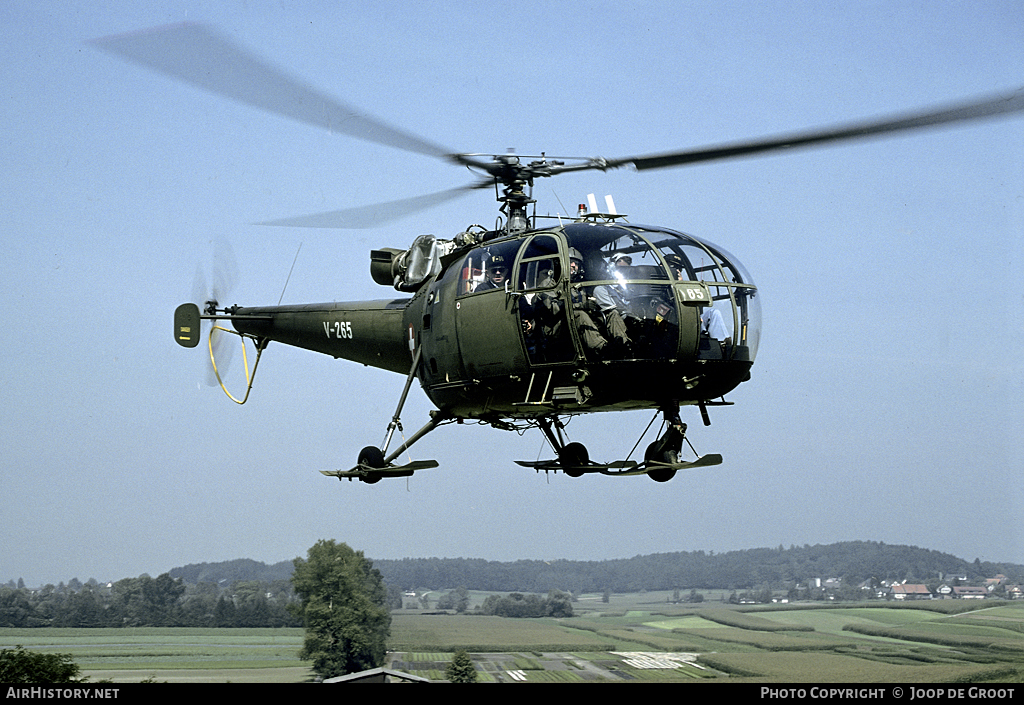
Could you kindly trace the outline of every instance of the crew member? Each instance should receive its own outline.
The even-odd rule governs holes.
[[[494,289],[504,289],[506,283],[508,279],[509,268],[503,255],[499,254],[492,254],[489,258],[486,267],[484,280],[474,289],[474,293]]]

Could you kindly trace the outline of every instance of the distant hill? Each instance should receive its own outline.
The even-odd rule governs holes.
[[[288,560],[270,565],[250,559],[236,559],[224,562],[191,564],[170,570],[169,573],[172,578],[181,578],[185,584],[193,584],[204,582],[229,584],[238,581],[255,581],[270,582],[290,579],[293,571],[293,562]]]
[[[529,560],[506,562],[457,558],[417,558],[373,560],[374,564],[389,585],[399,588],[448,589],[461,586],[471,590],[541,592],[557,589],[575,592],[666,590],[681,588],[744,590],[766,585],[779,588],[806,583],[816,578],[841,578],[848,586],[868,580],[902,580],[933,583],[964,574],[970,583],[1003,573],[1013,583],[1024,582],[1024,565],[975,561],[970,562],[952,555],[918,547],[871,542],[843,542],[826,545],[761,548],[719,553],[701,551],[655,554],[603,561]],[[272,581],[290,578],[293,567],[291,560],[269,565],[246,558],[218,563],[191,564],[168,572],[187,583],[250,580]]]
[[[421,587],[439,589],[461,586],[481,590],[539,592],[557,589],[578,593],[603,591],[628,592],[682,588],[743,590],[766,585],[777,588],[805,584],[816,578],[841,578],[848,586],[868,580],[906,580],[912,582],[937,582],[955,575],[966,575],[970,582],[1003,573],[1013,582],[1024,580],[1024,565],[969,562],[949,554],[913,546],[892,545],[876,542],[845,542],[827,545],[751,549],[717,554],[703,551],[658,554],[595,562],[558,560],[503,563],[472,559],[410,559],[373,561],[388,583],[401,588]]]

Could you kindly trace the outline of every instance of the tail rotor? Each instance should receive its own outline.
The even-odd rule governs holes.
[[[204,316],[214,316],[225,311],[220,305],[231,292],[237,279],[237,264],[230,244],[224,241],[213,241],[213,256],[208,268],[210,273],[209,278],[202,264],[197,266],[193,284],[191,301],[197,305]],[[210,354],[206,364],[205,381],[208,386],[220,386],[219,374],[222,378],[229,368],[233,355],[233,347],[216,321],[203,321],[202,326],[202,334],[207,337]]]

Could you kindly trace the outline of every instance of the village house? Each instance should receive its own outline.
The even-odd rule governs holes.
[[[932,599],[933,595],[926,585],[922,584],[896,584],[891,586],[889,595],[894,599],[899,600],[928,599]]]
[[[985,587],[969,586],[958,586],[952,588],[952,594],[954,598],[963,599],[984,599],[988,597],[989,594]]]

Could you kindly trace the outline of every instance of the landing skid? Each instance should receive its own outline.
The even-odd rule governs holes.
[[[571,475],[576,474],[595,473],[613,476],[635,476],[658,472],[673,471],[708,467],[722,464],[724,458],[719,454],[709,454],[690,461],[668,463],[653,461],[639,463],[635,461],[617,461],[605,464],[595,463],[589,463],[585,465],[564,465],[556,459],[537,461],[513,461],[519,466],[548,471],[562,471]]]
[[[588,450],[580,443],[566,443],[563,433],[564,425],[558,417],[544,417],[537,420],[537,424],[559,457],[554,459],[535,461],[515,461],[518,465],[548,472],[561,471],[571,477],[578,477],[590,473],[618,476],[646,475],[658,482],[666,482],[672,479],[677,471],[719,465],[724,461],[720,454],[708,454],[689,461],[679,460],[683,442],[687,442],[696,457],[696,453],[685,436],[686,426],[679,418],[677,405],[661,408],[667,428],[662,436],[647,447],[643,462],[624,460],[607,463],[597,463],[590,460]]]
[[[514,461],[517,465],[547,471],[562,471],[572,475],[579,475],[587,473],[620,474],[634,470],[639,467],[637,461],[617,461],[607,464],[591,463],[570,465],[561,463],[558,459],[536,461]]]
[[[629,476],[658,472],[683,470],[714,466],[722,464],[724,458],[719,454],[708,454],[692,461],[669,463],[651,461],[639,464],[635,468],[616,472],[603,472],[603,474]]]
[[[407,464],[399,466],[390,465],[385,467],[375,467],[364,464],[360,464],[349,470],[321,470],[322,475],[336,477],[340,479],[358,479],[364,482],[372,484],[386,477],[408,477],[418,470],[438,467],[439,463],[434,460],[422,460],[420,461],[413,461]]]

